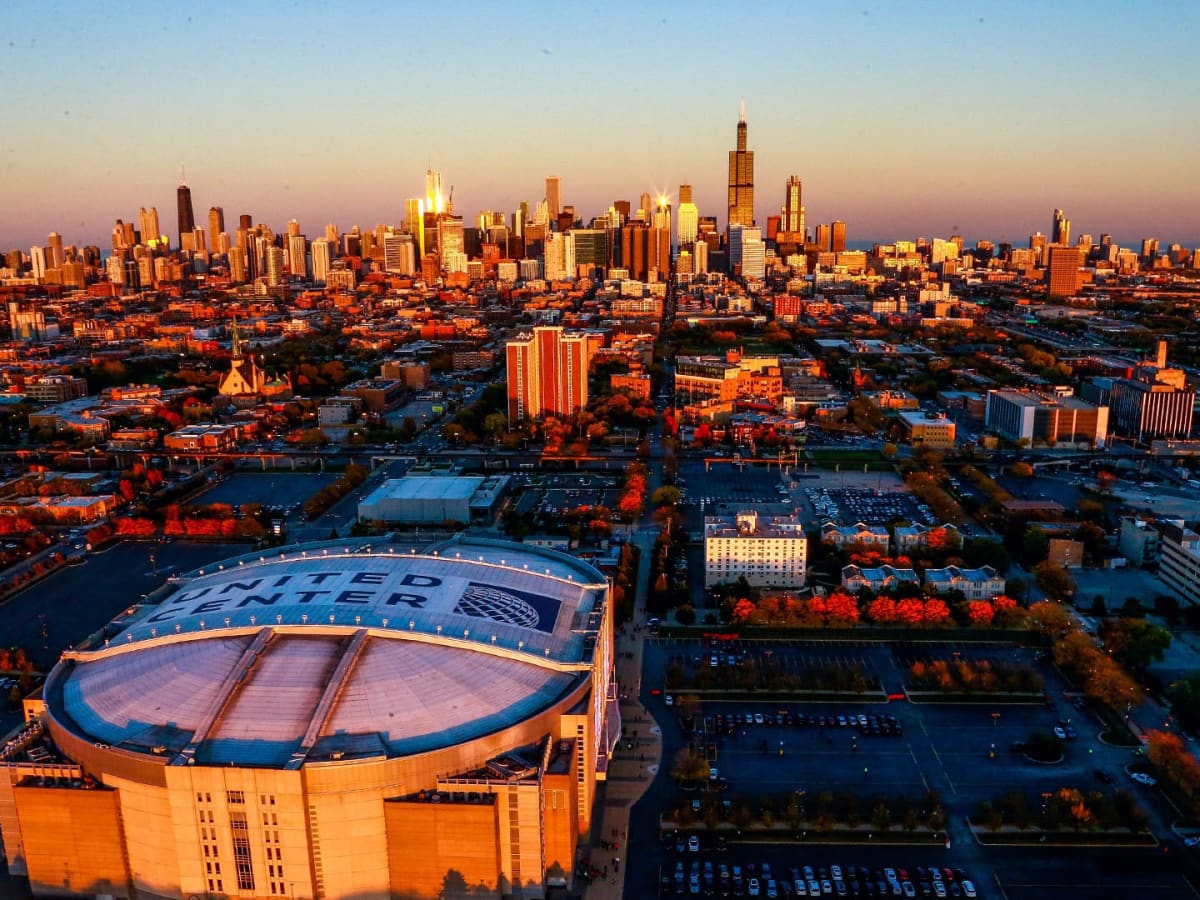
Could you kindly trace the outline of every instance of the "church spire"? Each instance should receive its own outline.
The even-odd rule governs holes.
[[[240,338],[236,315],[233,319],[232,332],[232,360],[239,360],[242,358]]]

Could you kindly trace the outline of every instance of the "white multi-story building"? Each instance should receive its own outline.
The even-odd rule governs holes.
[[[1160,528],[1159,557],[1159,577],[1167,587],[1187,602],[1193,604],[1200,604],[1200,535],[1179,523],[1163,523]]]
[[[576,267],[576,259],[574,235],[569,232],[551,232],[546,235],[543,247],[544,258],[543,267],[543,276],[546,280],[553,281],[574,278]]]
[[[710,516],[705,519],[704,543],[705,553],[705,586],[711,587],[717,584],[734,582],[743,576],[751,586],[796,589],[804,587],[807,553],[807,540],[802,522],[795,516],[761,518],[755,509],[740,510],[735,516]]]

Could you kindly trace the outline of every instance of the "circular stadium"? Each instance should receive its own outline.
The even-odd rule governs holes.
[[[14,793],[21,826],[15,856],[35,887],[62,892],[65,865],[73,887],[92,893],[186,897],[201,895],[337,897],[359,894],[422,897],[445,893],[452,875],[477,894],[536,896],[570,876],[578,837],[589,825],[594,788],[620,729],[611,677],[611,628],[607,581],[595,568],[565,554],[504,542],[462,536],[421,548],[383,542],[342,541],[237,557],[178,577],[84,646],[67,652],[45,681],[45,725],[60,763],[77,768],[87,814],[71,813],[92,844],[109,824],[115,846],[100,854],[45,850],[37,828],[39,802],[18,783]],[[99,795],[113,795],[97,810]]]

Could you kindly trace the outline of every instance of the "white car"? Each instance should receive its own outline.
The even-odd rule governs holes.
[[[1064,729],[1060,726],[1055,725],[1053,729],[1054,736],[1061,740],[1066,740],[1066,733]]]
[[[966,880],[961,883],[963,893],[966,898],[975,898],[978,896],[977,891],[973,883],[973,882]]]
[[[1148,774],[1139,772],[1135,772],[1130,775],[1131,779],[1145,786],[1154,786],[1157,784],[1157,780]]]

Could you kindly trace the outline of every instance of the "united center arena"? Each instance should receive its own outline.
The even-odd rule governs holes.
[[[415,898],[472,889],[480,894],[537,897],[570,879],[579,839],[589,828],[595,789],[620,730],[614,685],[608,584],[596,569],[566,555],[500,541],[463,536],[421,549],[385,543],[339,542],[238,557],[179,577],[80,647],[66,652],[46,680],[40,703],[26,701],[32,720],[0,755],[0,827],[11,872],[27,875],[35,895],[110,895],[114,897]]]

